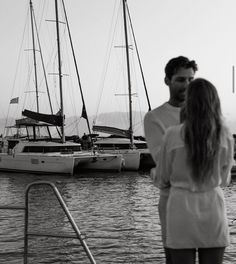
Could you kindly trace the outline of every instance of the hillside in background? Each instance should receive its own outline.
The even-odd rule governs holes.
[[[128,113],[124,112],[113,112],[111,113],[103,113],[99,115],[96,119],[96,125],[107,125],[117,127],[123,129],[128,129],[127,121],[129,118]],[[70,117],[66,118],[66,124],[65,131],[66,135],[70,136],[71,135],[78,135],[82,137],[83,133],[88,133],[87,123],[85,119],[83,118],[73,117]],[[144,135],[143,128],[143,118],[145,114],[144,112],[134,112],[133,116],[134,134],[137,136],[142,136]],[[4,133],[4,129],[6,122],[6,120],[2,118],[2,120],[0,117],[0,134]],[[7,125],[14,125],[15,122],[13,118],[9,118]],[[94,116],[90,117],[89,118],[90,127],[92,128],[92,125],[95,118]]]
[[[128,113],[124,112],[113,112],[111,113],[103,113],[99,115],[96,119],[96,121],[94,116],[90,117],[89,118],[90,127],[92,128],[94,120],[96,125],[102,125],[115,127],[123,129],[128,129],[129,126],[128,123],[129,118]],[[66,119],[66,128],[65,130],[67,135],[72,135],[79,134],[80,136],[84,133],[88,133],[88,130],[86,120],[82,118],[70,117]],[[134,112],[133,117],[134,136],[142,136],[144,135],[143,128],[143,118],[145,114],[145,112]]]
[[[96,125],[107,125],[117,127],[123,129],[128,129],[128,126],[126,125],[128,118],[128,114],[125,112],[114,112],[110,113],[103,113],[98,116],[96,120]],[[78,135],[82,137],[83,133],[88,133],[87,124],[85,119],[83,118],[73,117],[70,117],[66,118],[66,127],[65,129],[66,135]],[[135,112],[133,116],[134,132],[135,136],[144,136],[143,127],[143,120],[145,113],[146,112]],[[230,129],[233,134],[236,134],[236,121],[228,119],[226,119],[226,122]],[[4,133],[4,128],[6,123],[6,119],[0,118],[0,134]],[[90,117],[89,116],[89,120],[91,128],[94,120],[94,116]],[[14,125],[14,119],[13,118],[9,119],[8,124]]]
[[[117,127],[123,129],[128,129],[127,121],[128,119],[128,113],[124,112],[113,112],[111,113],[103,113],[99,115],[96,119],[96,125],[107,125]],[[65,129],[66,135],[77,135],[81,136],[84,133],[88,133],[87,123],[84,118],[72,117],[67,117],[66,120],[66,127]],[[143,119],[146,112],[134,112],[133,117],[134,132],[135,136],[144,136],[143,125]],[[236,134],[236,121],[228,119],[225,120],[230,129],[233,134]],[[4,133],[4,129],[6,122],[5,118],[0,118],[0,134]],[[89,121],[91,128],[95,117],[89,117]],[[10,118],[7,125],[14,125],[14,119]]]

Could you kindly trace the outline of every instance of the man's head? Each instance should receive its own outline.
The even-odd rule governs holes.
[[[187,58],[182,56],[178,56],[180,57],[173,58],[168,62],[165,68],[165,82],[167,86],[168,84],[170,91],[170,98],[169,103],[174,106],[178,107],[182,105],[185,99],[185,91],[189,84],[194,78],[195,73],[198,69],[196,62],[193,60],[191,61]]]

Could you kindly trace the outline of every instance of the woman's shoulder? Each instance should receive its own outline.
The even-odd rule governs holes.
[[[234,140],[233,135],[229,128],[225,123],[226,122],[222,122],[221,133],[221,145],[224,145],[222,146],[226,145],[227,147],[228,143],[228,142],[232,141],[233,144],[234,142]]]
[[[233,138],[233,134],[230,130],[229,126],[227,125],[225,121],[222,121],[221,130],[221,134],[226,137]]]

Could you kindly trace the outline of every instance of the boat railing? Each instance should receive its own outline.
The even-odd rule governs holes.
[[[25,194],[25,206],[0,206],[0,209],[9,210],[23,210],[25,214],[24,221],[24,264],[28,264],[28,240],[29,236],[45,237],[64,238],[76,238],[78,239],[86,254],[91,264],[96,264],[96,262],[93,257],[85,241],[85,237],[80,231],[67,206],[64,201],[60,193],[57,188],[53,183],[46,181],[38,181],[30,184],[26,187]],[[52,234],[40,232],[29,232],[29,192],[32,187],[37,185],[48,185],[53,191],[60,205],[68,219],[73,229],[75,234],[74,235],[68,234]]]

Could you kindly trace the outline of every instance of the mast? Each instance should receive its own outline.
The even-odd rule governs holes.
[[[142,78],[145,91],[147,101],[148,105],[148,111],[151,111],[151,106],[148,94],[145,80],[142,66],[141,61],[139,54],[139,53],[136,40],[133,27],[130,14],[129,9],[127,4],[127,8],[128,16],[132,32],[132,34],[134,42],[137,55],[138,60],[141,73]]]
[[[57,0],[55,0],[55,4],[56,22],[56,26],[57,38],[57,42],[58,60],[58,66],[59,82],[60,96],[60,100],[61,106],[60,113],[62,120],[61,133],[62,131],[62,143],[65,143],[65,139],[64,124],[64,112],[63,99],[62,82],[62,77],[61,64],[61,60],[60,43],[59,25],[58,12],[58,5]]]
[[[127,28],[127,24],[126,7],[126,1],[128,0],[122,0],[123,6],[123,14],[124,24],[125,42],[126,55],[127,69],[128,85],[129,103],[129,116],[130,128],[129,126],[130,138],[131,148],[134,148],[133,128],[132,119],[132,101],[131,84],[130,70],[129,53],[128,39]]]
[[[34,31],[33,14],[33,5],[31,0],[30,1],[30,8],[31,22],[32,36],[33,52],[34,69],[35,80],[36,96],[36,102],[37,112],[39,112],[39,100],[38,89],[37,72],[36,55],[35,44]]]

